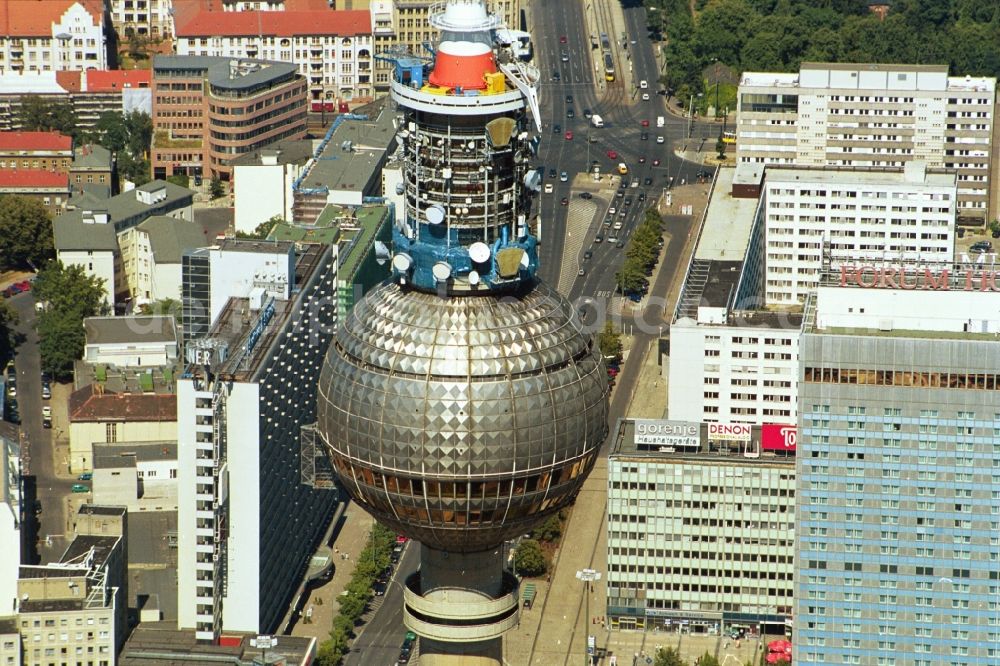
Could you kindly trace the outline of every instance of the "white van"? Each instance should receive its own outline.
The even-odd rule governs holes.
[[[601,116],[597,114],[593,114],[591,117],[591,122],[594,128],[600,128],[604,127],[604,122]]]
[[[664,127],[665,121],[664,116],[657,116],[656,124],[657,128],[661,128]]]

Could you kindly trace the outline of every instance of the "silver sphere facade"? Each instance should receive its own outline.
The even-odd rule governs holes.
[[[476,552],[490,549],[528,529],[570,503],[592,467],[607,432],[608,384],[605,367],[592,336],[581,331],[567,300],[540,282],[514,294],[442,297],[385,282],[365,296],[342,323],[326,357],[319,381],[318,424],[340,482],[355,500],[381,522],[430,547],[451,552]]]

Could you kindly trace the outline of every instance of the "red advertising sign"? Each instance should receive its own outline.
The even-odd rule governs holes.
[[[795,451],[797,440],[797,425],[767,424],[761,425],[761,441],[763,450],[772,451]]]

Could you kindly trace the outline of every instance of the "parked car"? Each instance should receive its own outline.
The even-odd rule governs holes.
[[[573,138],[573,132],[569,130],[565,132],[565,139],[568,140],[572,140]]]
[[[549,178],[554,179],[557,177],[557,173],[556,169],[550,167],[549,172]]]
[[[553,71],[552,76],[552,80],[555,82],[560,82],[561,80],[561,75],[559,71]]]
[[[566,171],[562,171],[559,178],[561,182],[567,182],[568,180],[568,174]]]
[[[559,124],[554,124],[553,127],[553,134],[559,134],[562,132],[561,127]]]
[[[581,199],[589,200],[593,198],[592,194],[589,192],[581,192],[579,195]]]
[[[570,119],[574,119],[575,117],[575,110],[572,108],[568,108],[566,112],[566,118]]]
[[[562,206],[567,206],[569,202],[569,200],[567,197],[563,197],[560,202]]]
[[[618,158],[618,154],[617,152],[613,150],[608,150],[607,153],[608,158],[614,160]]]
[[[584,260],[588,260],[592,258],[593,254],[594,253],[590,250],[586,250],[584,254]]]
[[[593,114],[591,110],[592,109],[586,108],[583,110],[583,114],[586,119],[590,119],[591,118]]]
[[[383,596],[385,593],[387,587],[385,582],[381,581],[375,581],[372,586],[374,596]]]
[[[49,380],[42,380],[41,390],[42,398],[46,400],[51,399],[51,386]]]
[[[604,238],[603,234],[597,234],[595,237],[594,242],[597,243],[601,243],[604,239]]]
[[[43,428],[48,429],[52,429],[52,415],[51,408],[48,404],[42,407],[42,422]]]
[[[643,132],[640,134],[640,138],[643,142],[644,141],[648,140],[648,134],[647,132]]]
[[[975,243],[970,246],[970,252],[978,254],[985,253],[989,253],[993,251],[992,243],[989,241],[980,241]]]
[[[71,488],[71,493],[89,493],[90,489],[87,485],[83,484],[73,484]]]
[[[85,472],[87,473],[82,473],[76,478],[81,481],[88,481],[92,480],[93,475],[89,472]]]

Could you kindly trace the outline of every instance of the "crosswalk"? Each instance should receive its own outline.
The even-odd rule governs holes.
[[[588,233],[590,225],[596,215],[597,207],[593,200],[574,198],[570,200],[567,218],[566,227],[563,231],[564,235],[564,247],[557,288],[560,293],[568,297],[579,270],[580,254]]]

